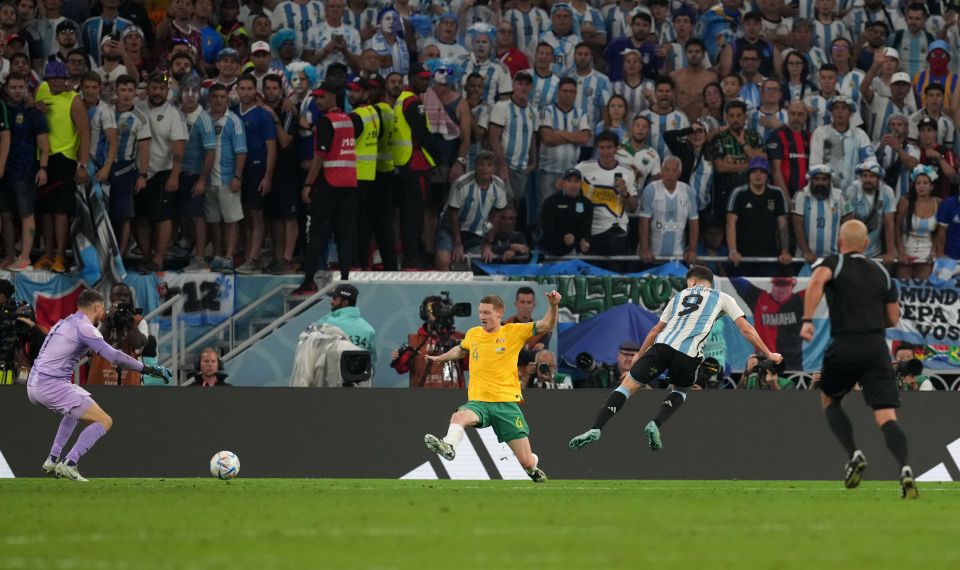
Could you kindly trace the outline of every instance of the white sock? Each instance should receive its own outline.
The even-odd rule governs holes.
[[[537,468],[539,460],[538,456],[532,452],[531,456],[532,455],[534,459],[534,463],[533,467],[525,471],[529,474],[532,474]]]
[[[450,423],[447,434],[442,440],[456,448],[465,435],[464,428],[458,424]]]

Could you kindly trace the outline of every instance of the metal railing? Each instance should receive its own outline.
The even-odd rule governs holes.
[[[151,319],[155,319],[162,316],[168,309],[171,311],[170,318],[171,325],[168,333],[157,336],[157,346],[158,362],[170,369],[179,384],[180,356],[184,353],[185,333],[185,328],[180,321],[184,301],[181,293],[178,293],[142,317],[149,323]],[[168,359],[161,359],[161,346],[166,342],[171,342],[171,348]]]
[[[223,362],[227,362],[249,347],[276,330],[311,307],[320,299],[334,288],[338,283],[334,281],[321,288],[310,296],[306,298],[295,307],[283,315],[266,327],[245,340],[235,347],[222,357]]]
[[[205,347],[205,346],[211,339],[218,338],[224,331],[228,331],[228,342],[229,350],[232,351],[236,344],[236,323],[251,313],[257,308],[268,301],[273,299],[278,293],[285,291],[291,291],[297,287],[293,284],[284,284],[276,287],[245,306],[230,317],[186,346],[183,355],[185,358],[190,354]]]

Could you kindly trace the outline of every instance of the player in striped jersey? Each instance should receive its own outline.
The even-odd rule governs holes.
[[[645,187],[641,198],[639,239],[641,257],[645,263],[651,263],[655,257],[662,258],[683,256],[686,262],[696,259],[696,246],[699,234],[697,196],[689,185],[679,181],[682,169],[682,162],[675,155],[665,158],[661,168],[662,179],[651,182]],[[689,227],[689,240],[687,240],[687,231]]]
[[[273,10],[272,19],[273,29],[291,29],[298,33],[298,44],[306,47],[310,28],[323,26],[325,16],[323,3],[315,0],[285,0],[277,5]]]
[[[532,87],[529,102],[538,110],[542,110],[555,102],[559,85],[560,77],[553,72],[553,48],[549,44],[541,42],[536,49],[533,68],[529,70],[532,80]]]
[[[643,65],[642,55],[638,50],[629,49],[624,50],[623,79],[613,83],[612,93],[622,96],[627,102],[627,117],[631,119],[640,113],[650,108],[648,97],[652,97],[655,86],[653,81],[644,78],[642,73]]]
[[[576,47],[574,53],[575,66],[566,72],[564,76],[576,79],[578,86],[575,105],[583,116],[588,117],[591,124],[596,124],[601,118],[601,113],[612,93],[610,81],[608,77],[593,68],[593,53],[591,47],[584,42],[580,42]]]
[[[832,186],[833,171],[826,165],[818,164],[811,167],[808,172],[809,185],[794,195],[793,226],[799,254],[811,263],[817,259],[837,252],[837,240],[840,223],[850,218],[853,209],[845,199],[842,191]]]
[[[517,0],[512,8],[506,11],[503,18],[509,23],[512,29],[516,47],[529,56],[533,56],[539,44],[541,35],[549,29],[549,17],[546,11],[541,8],[534,6],[533,0]]]
[[[642,114],[650,120],[650,139],[654,148],[662,159],[670,154],[663,135],[666,131],[690,127],[690,123],[685,114],[674,107],[674,83],[669,77],[661,77],[656,80],[654,95],[657,103],[650,109]]]
[[[700,265],[693,265],[686,275],[686,289],[675,294],[663,311],[657,324],[649,331],[640,350],[634,357],[631,369],[618,388],[613,391],[601,409],[591,429],[571,439],[570,448],[581,448],[600,439],[603,427],[617,413],[623,409],[627,399],[641,387],[655,379],[663,372],[669,370],[669,378],[673,388],[662,404],[656,417],[646,424],[645,430],[651,450],[662,449],[660,428],[686,400],[686,392],[694,383],[703,354],[703,344],[718,318],[728,316],[733,320],[741,333],[764,357],[778,364],[782,362],[782,356],[769,350],[754,328],[746,319],[743,311],[731,296],[714,288],[714,276],[712,270]]]

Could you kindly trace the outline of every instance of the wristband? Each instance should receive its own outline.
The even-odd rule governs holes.
[[[813,323],[813,319],[811,318],[802,318],[801,321],[803,324],[810,323],[812,324]]]

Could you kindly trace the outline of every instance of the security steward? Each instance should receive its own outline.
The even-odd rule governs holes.
[[[394,108],[395,136],[392,147],[394,165],[398,170],[398,184],[402,192],[402,201],[400,205],[400,232],[403,248],[403,267],[416,268],[426,263],[421,258],[421,236],[423,225],[424,204],[428,189],[428,173],[436,164],[434,157],[437,151],[420,96],[426,90],[431,73],[418,62],[411,63],[409,84],[398,97]]]
[[[867,227],[861,221],[851,220],[841,224],[839,242],[840,253],[828,256],[815,264],[804,302],[804,314],[800,337],[811,342],[814,332],[813,316],[824,292],[829,310],[832,340],[824,356],[820,382],[821,400],[829,426],[850,457],[846,465],[844,478],[847,489],[858,486],[867,463],[865,456],[854,442],[852,424],[841,406],[842,398],[859,382],[866,402],[872,409],[875,421],[882,431],[887,446],[899,465],[902,497],[915,499],[919,494],[908,460],[907,437],[897,422],[896,409],[900,404],[896,380],[887,352],[885,329],[896,325],[900,317],[897,288],[883,265],[863,255],[869,239]]]
[[[363,120],[354,114],[349,116],[337,107],[337,94],[343,92],[344,85],[326,80],[313,93],[320,115],[316,121],[315,152],[302,189],[301,198],[308,208],[306,224],[306,246],[304,258],[304,283],[291,295],[308,295],[318,291],[314,276],[322,261],[326,266],[326,248],[332,230],[335,236],[341,279],[348,279],[354,251],[357,190],[357,175],[356,140],[363,131]]]
[[[357,167],[358,187],[357,226],[358,264],[366,268],[372,234],[376,239],[384,270],[393,271],[398,270],[391,224],[391,200],[387,199],[385,204],[381,203],[391,194],[390,180],[381,180],[379,169],[381,147],[389,156],[389,149],[384,142],[385,138],[392,140],[392,133],[388,135],[387,129],[393,130],[392,108],[387,123],[380,108],[374,104],[383,94],[382,80],[376,76],[361,78],[355,82],[359,95],[352,114],[361,118],[364,128],[357,140]],[[392,158],[390,164],[392,178]]]

